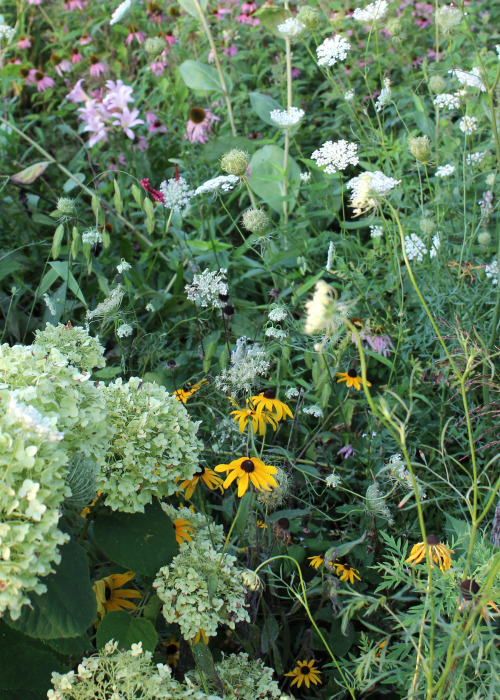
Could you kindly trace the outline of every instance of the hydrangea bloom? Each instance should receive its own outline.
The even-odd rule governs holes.
[[[344,170],[350,165],[357,165],[359,161],[357,153],[358,145],[353,143],[350,143],[343,139],[336,142],[328,141],[312,153],[311,158],[316,161],[317,167],[326,166],[324,171],[332,175],[338,170]]]
[[[198,454],[201,444],[195,435],[199,424],[191,421],[182,403],[170,396],[164,387],[133,377],[126,383],[120,378],[102,388],[109,413],[109,420],[115,428],[115,434],[108,449],[106,463],[98,478],[98,488],[106,494],[105,504],[113,509],[128,512],[144,512],[144,505],[151,503],[154,496],[161,497],[176,492],[176,479],[191,479],[198,465]]]
[[[333,66],[339,61],[344,61],[347,57],[347,52],[352,48],[350,43],[346,38],[336,35],[332,38],[327,38],[316,50],[319,66]]]
[[[92,337],[87,329],[80,326],[73,327],[71,323],[64,325],[60,323],[55,327],[47,322],[45,329],[36,331],[33,345],[43,350],[48,355],[52,348],[57,348],[67,362],[85,372],[89,372],[96,368],[103,368],[106,364],[104,353],[105,349],[96,337]]]
[[[182,635],[186,640],[194,639],[201,628],[208,637],[217,635],[218,624],[225,624],[234,630],[236,622],[249,621],[245,600],[245,590],[243,582],[243,571],[236,566],[236,558],[226,554],[221,558],[221,552],[216,550],[208,541],[197,538],[192,541],[181,545],[179,553],[168,566],[163,567],[159,572],[153,585],[164,604],[162,611],[167,623],[177,623],[180,627]],[[215,590],[209,592],[209,580],[214,582]]]

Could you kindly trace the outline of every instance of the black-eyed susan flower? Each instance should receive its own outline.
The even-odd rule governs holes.
[[[176,541],[178,545],[182,544],[184,541],[188,542],[192,540],[192,533],[195,531],[193,527],[186,519],[179,518],[175,520],[174,519],[173,523],[175,534]]]
[[[97,603],[97,610],[98,618],[102,618],[107,612],[124,609],[135,609],[137,606],[129,600],[143,597],[138,591],[133,589],[128,589],[116,590],[130,581],[135,575],[131,570],[123,574],[113,574],[102,579],[95,581],[93,585],[93,589],[96,595]]]
[[[337,372],[336,375],[338,378],[337,383],[346,382],[347,387],[352,387],[353,385],[355,389],[359,391],[363,383],[367,386],[373,386],[369,381],[364,382],[361,376],[358,375],[355,369],[351,369],[346,372]]]
[[[221,464],[215,467],[215,472],[229,472],[224,482],[223,486],[225,490],[236,478],[238,482],[238,497],[242,497],[249,487],[249,481],[260,491],[270,491],[272,487],[277,487],[278,485],[272,475],[277,473],[277,467],[265,465],[259,458],[242,457],[228,464]]]
[[[198,470],[191,479],[187,479],[178,486],[185,491],[185,497],[189,500],[193,494],[197,485],[200,480],[211,490],[219,489],[223,493],[222,479],[215,474],[214,471],[199,464]]]
[[[298,661],[295,669],[284,675],[295,678],[291,683],[292,688],[296,684],[299,689],[303,682],[308,689],[311,683],[315,684],[321,684],[322,681],[320,680],[319,675],[321,673],[315,665],[315,659],[308,661]]]
[[[293,414],[290,408],[284,403],[277,399],[275,391],[271,389],[267,389],[266,391],[262,392],[257,396],[252,397],[252,403],[255,408],[257,415],[261,415],[263,411],[269,412],[276,421],[286,420],[287,416],[293,418]]]
[[[204,630],[200,629],[194,638],[192,642],[192,644],[198,644],[202,640],[203,644],[208,645],[209,643],[209,639]]]
[[[261,529],[267,529],[267,527],[268,527],[266,523],[259,519],[257,519],[256,523],[258,528]]]
[[[174,391],[172,395],[175,396],[176,400],[181,401],[184,405],[191,396],[200,389],[203,385],[208,383],[207,379],[203,379],[193,385],[190,383],[187,384],[181,389]]]
[[[336,575],[339,577],[340,581],[348,581],[352,584],[355,584],[355,579],[360,580],[362,579],[358,576],[359,571],[352,567],[348,563],[342,564],[339,562],[333,562],[336,570]]]
[[[266,431],[266,424],[270,424],[274,431],[277,429],[277,423],[268,412],[262,412],[258,413],[249,400],[247,400],[246,408],[233,411],[229,414],[234,416],[233,421],[238,424],[239,432],[243,433],[250,421],[251,423],[254,434],[264,435]]]
[[[324,559],[323,557],[319,555],[314,555],[316,556],[307,557],[310,562],[309,566],[314,568],[317,569],[324,563]]]
[[[422,542],[415,544],[410,552],[410,556],[404,563],[411,563],[412,567],[425,560],[426,554],[426,547],[428,547],[430,551],[430,555],[433,561],[437,564],[443,573],[451,566],[451,561],[450,554],[454,553],[453,550],[449,550],[444,544],[441,544],[439,539],[436,535],[430,534],[427,538],[426,543]]]
[[[471,607],[475,607],[477,603],[480,590],[479,584],[474,579],[467,579],[462,581],[460,585],[461,596],[462,600],[458,607],[461,612]],[[495,610],[497,614],[500,614],[500,610],[496,605],[493,600],[489,600],[487,606]],[[484,620],[487,621],[488,615],[487,607],[480,607],[480,613]]]
[[[178,660],[180,657],[180,643],[175,636],[168,641],[162,642],[162,646],[166,648],[167,658],[166,662],[170,667],[176,668]]]

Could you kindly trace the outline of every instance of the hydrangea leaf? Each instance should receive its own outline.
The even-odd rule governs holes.
[[[45,692],[50,685],[51,671],[63,671],[63,667],[56,655],[40,642],[32,639],[0,622],[0,689],[4,691],[11,690],[34,691]],[[23,700],[29,696],[22,694]],[[40,697],[39,693],[36,697]]]
[[[133,618],[128,612],[122,611],[111,611],[104,616],[97,630],[97,645],[98,649],[102,649],[108,641],[113,640],[118,643],[118,647],[128,650],[133,643],[142,642],[143,650],[154,651],[158,640],[158,636],[153,624],[150,621],[143,618]]]
[[[15,621],[7,615],[5,619],[10,626],[32,637],[43,639],[71,638],[82,635],[95,620],[97,615],[96,598],[91,586],[88,566],[84,550],[72,539],[61,548],[61,561],[53,573],[43,580],[48,590],[42,595],[30,594],[31,609],[27,606],[23,607],[21,614]]]
[[[114,513],[103,513],[98,516],[94,525],[94,532],[97,543],[111,560],[123,567],[146,576],[154,577],[162,566],[167,565],[178,552],[173,525],[169,517],[164,513],[159,504],[155,503],[146,507],[144,514]]]

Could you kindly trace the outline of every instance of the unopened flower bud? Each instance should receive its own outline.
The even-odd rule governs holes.
[[[223,171],[231,175],[234,175],[242,178],[246,173],[249,162],[249,154],[246,152],[239,149],[233,149],[222,157],[220,164]]]
[[[428,235],[432,235],[435,231],[437,227],[436,223],[431,219],[425,218],[420,221],[420,229],[424,234]]]
[[[319,28],[323,23],[323,19],[320,11],[316,8],[311,7],[307,6],[302,6],[297,14],[297,18],[310,30],[315,30]]]
[[[413,156],[419,161],[423,163],[427,163],[429,159],[431,152],[431,145],[428,136],[422,136],[420,137],[410,137],[408,142],[410,151]]]
[[[261,234],[266,233],[271,227],[272,223],[266,213],[261,209],[252,209],[245,211],[242,218],[244,227],[252,233]]]
[[[166,45],[165,40],[161,37],[156,36],[147,38],[144,44],[144,47],[147,53],[154,55],[158,55],[165,49]]]
[[[460,24],[462,20],[462,12],[457,8],[452,5],[445,5],[437,10],[436,15],[436,22],[443,33],[447,33]]]
[[[386,29],[390,34],[392,39],[395,40],[401,39],[402,25],[400,19],[396,18],[392,18],[387,22]]]
[[[75,208],[74,200],[69,198],[59,198],[57,204],[57,211],[64,215],[69,215],[73,213]]]
[[[429,88],[434,94],[438,94],[443,93],[446,89],[446,81],[442,76],[438,75],[432,75],[429,81]]]
[[[243,583],[245,587],[252,591],[256,591],[263,588],[263,583],[260,578],[255,572],[250,570],[246,570],[242,576]]]
[[[483,247],[489,247],[491,244],[492,239],[491,235],[488,231],[484,230],[479,233],[479,234],[477,239],[479,244]]]

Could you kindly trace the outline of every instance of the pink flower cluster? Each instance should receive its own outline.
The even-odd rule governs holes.
[[[85,125],[83,131],[90,133],[89,146],[91,147],[100,141],[108,141],[108,132],[113,131],[113,127],[118,127],[122,129],[129,139],[134,140],[135,136],[133,127],[144,124],[144,120],[138,118],[139,110],[135,108],[130,110],[127,103],[134,102],[132,94],[133,88],[126,85],[120,80],[115,81],[109,80],[105,83],[107,92],[94,93],[94,97],[90,97],[81,86],[84,79],[80,79],[68,95],[68,99],[76,104],[84,101],[84,105],[78,109],[80,119]]]

